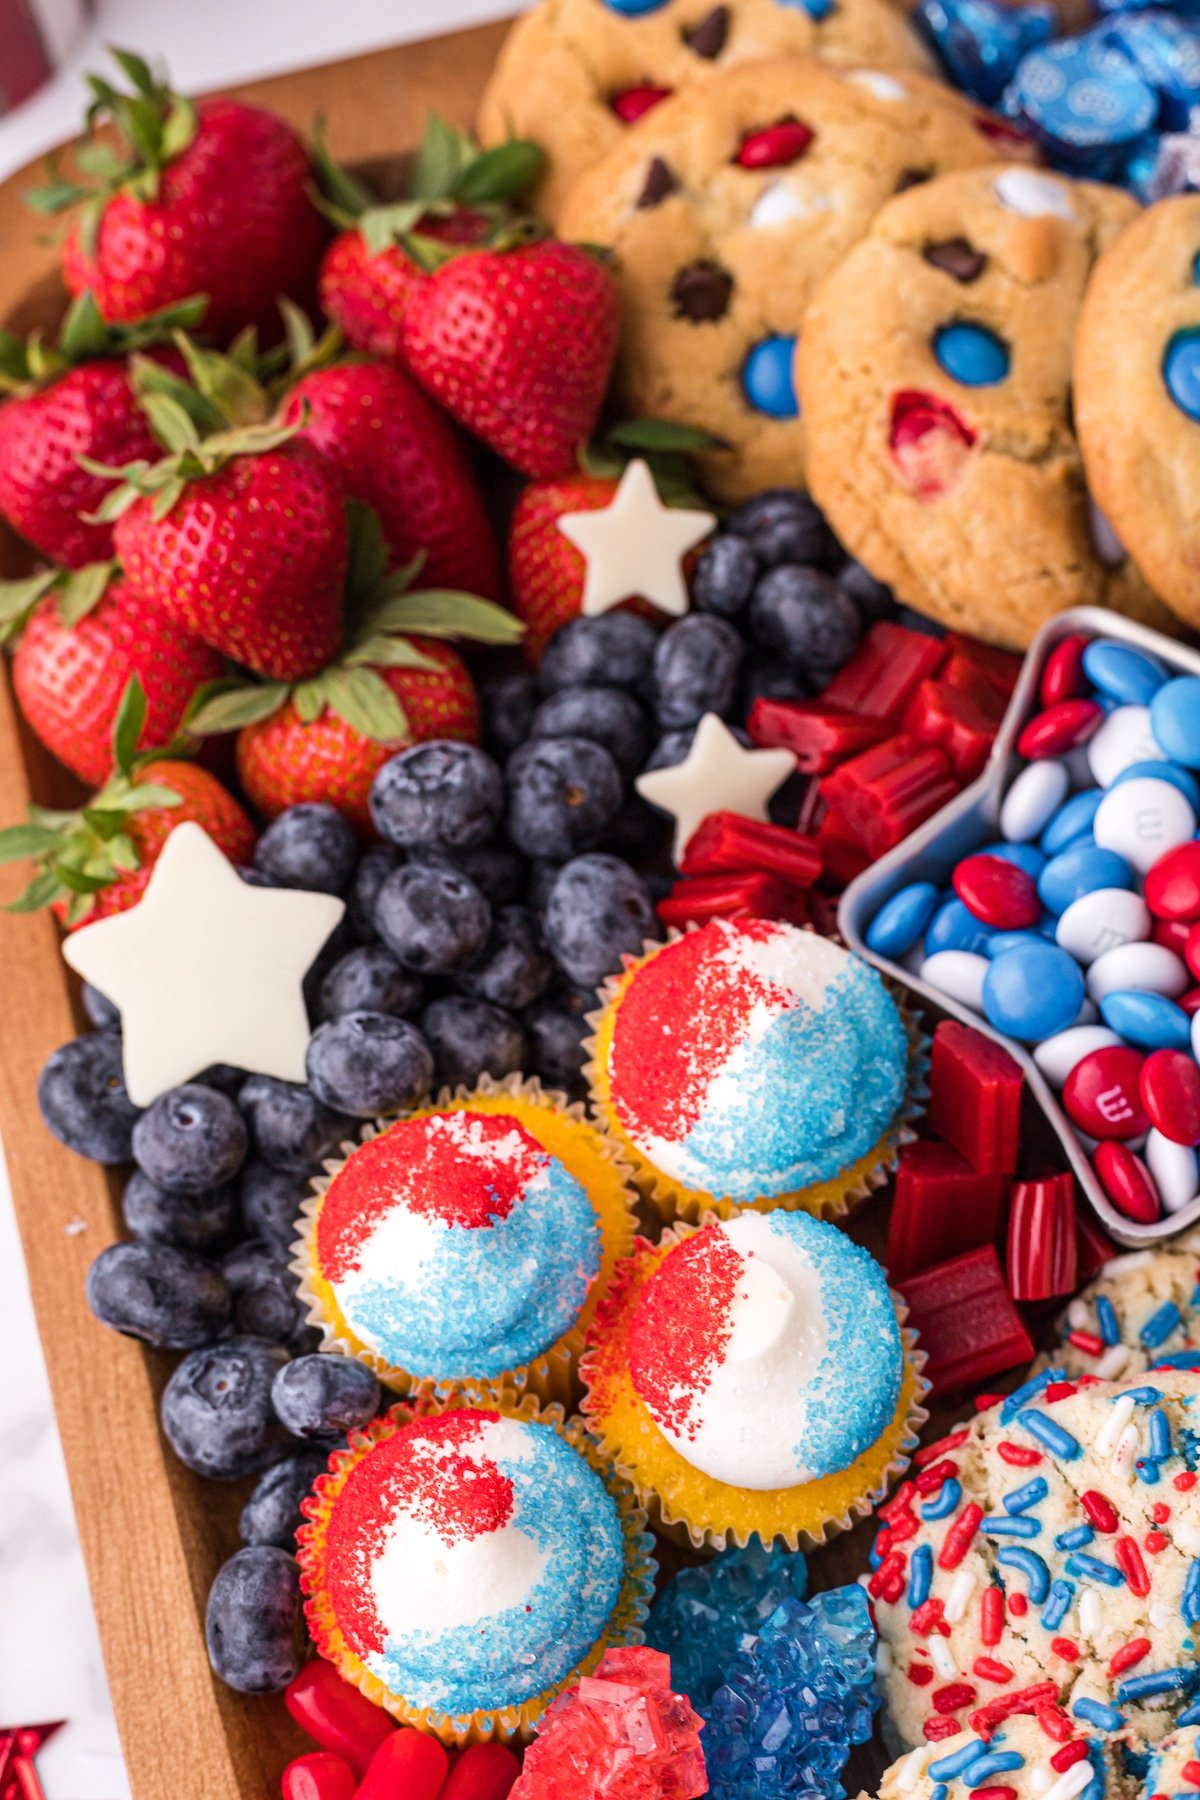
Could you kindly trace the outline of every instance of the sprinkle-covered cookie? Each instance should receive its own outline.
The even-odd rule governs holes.
[[[1059,1321],[1060,1343],[1053,1360],[1073,1378],[1086,1372],[1107,1379],[1130,1376],[1153,1365],[1173,1364],[1181,1368],[1200,1370],[1200,1243],[1194,1235],[1159,1249],[1138,1251],[1112,1259],[1067,1307]]]
[[[1089,499],[1071,412],[1071,348],[1083,293],[1097,255],[1136,209],[1130,197],[1116,189],[1013,166],[952,174],[894,200],[877,215],[866,236],[822,285],[809,308],[797,366],[808,429],[809,486],[845,546],[908,602],[950,625],[1012,647],[1024,647],[1045,620],[1065,607],[1096,602],[1159,623],[1168,619],[1106,521]]]
[[[807,431],[795,389],[795,351],[810,295],[823,276],[862,237],[880,206],[898,191],[939,174],[1013,155],[1021,145],[1007,127],[933,80],[912,72],[837,71],[811,58],[781,58],[771,63],[737,65],[657,107],[571,190],[559,226],[567,237],[610,247],[621,285],[623,324],[617,378],[623,404],[632,416],[667,416],[713,432],[730,448],[703,458],[706,482],[728,499],[803,480]]]
[[[704,81],[732,65],[760,59],[811,53],[840,66],[931,71],[932,61],[899,8],[882,0],[592,0],[542,0],[511,30],[481,103],[478,128],[484,144],[499,143],[513,133],[539,141],[548,156],[547,171],[535,197],[540,212],[556,219],[572,183],[585,169],[615,148],[631,125],[671,93]]]
[[[897,1737],[909,1746],[944,1742],[966,1728],[984,1741],[1027,1714],[1057,1746],[1087,1730],[1132,1730],[1151,1740],[1200,1720],[1200,1675],[1196,1631],[1200,1616],[1200,1509],[1195,1498],[1200,1439],[1200,1376],[1165,1368],[1113,1385],[1085,1375],[1076,1383],[1043,1369],[997,1405],[918,1454],[916,1473],[883,1509],[868,1582],[886,1652],[885,1699]]]
[[[876,1800],[972,1800],[979,1787],[987,1787],[994,1800],[1036,1800],[1134,1800],[1139,1784],[1119,1782],[1119,1749],[1114,1741],[1082,1724],[1077,1735],[1056,1736],[1032,1714],[1019,1713],[1007,1719],[986,1738],[979,1732],[965,1731],[907,1752],[885,1772]]]
[[[1139,215],[1101,255],[1084,301],[1075,348],[1076,420],[1090,486],[1118,535],[1152,587],[1187,624],[1200,624],[1200,197],[1192,192],[1159,202]]]

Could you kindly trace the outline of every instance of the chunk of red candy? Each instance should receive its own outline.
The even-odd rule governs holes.
[[[345,1759],[328,1751],[321,1751],[302,1756],[289,1763],[283,1772],[281,1780],[282,1800],[354,1800],[357,1777]]]
[[[596,1671],[560,1696],[542,1717],[511,1800],[610,1800],[695,1800],[709,1791],[699,1731],[702,1722],[685,1697],[670,1690],[669,1657],[648,1647],[607,1650]]]
[[[639,84],[631,86],[612,95],[609,102],[611,109],[622,122],[631,125],[672,94],[672,89],[648,84]]]
[[[708,814],[689,838],[680,865],[681,874],[690,875],[758,871],[776,874],[784,881],[801,888],[810,886],[821,874],[821,855],[816,841],[783,826],[751,820],[729,811]]]
[[[843,830],[873,858],[884,854],[957,794],[960,788],[944,752],[935,746],[919,746],[901,735],[876,746],[837,768],[821,785],[830,810],[838,815]]]
[[[805,154],[814,137],[814,131],[799,120],[789,117],[750,133],[743,138],[735,159],[738,165],[749,170],[785,166],[796,161]]]
[[[789,887],[776,876],[762,871],[743,871],[690,878],[676,883],[671,892],[658,903],[657,910],[663,925],[680,929],[692,922],[702,923],[714,918],[758,918],[783,920],[796,924],[804,923],[807,915],[803,892]]]
[[[947,633],[944,642],[950,660],[969,662],[992,688],[998,699],[1005,704],[1015,686],[1023,666],[1023,657],[962,633],[952,631]]]
[[[747,723],[748,733],[754,745],[765,748],[790,748],[796,757],[797,768],[800,773],[825,774],[840,762],[887,737],[890,728],[887,722],[821,701],[792,701],[761,697],[754,702]]]
[[[438,1800],[505,1800],[517,1778],[520,1766],[516,1754],[505,1745],[494,1741],[469,1746],[455,1760]]]
[[[1001,930],[1022,929],[1036,924],[1041,916],[1041,905],[1035,881],[1025,870],[1004,858],[988,854],[975,854],[965,858],[953,869],[952,882],[955,893],[975,918],[985,924]]]
[[[1153,1126],[1173,1142],[1193,1147],[1200,1145],[1200,1066],[1190,1054],[1176,1049],[1164,1048],[1153,1051],[1147,1058],[1140,1072],[1140,1093],[1143,1104]]]
[[[321,1658],[312,1658],[285,1689],[285,1705],[292,1718],[324,1749],[343,1757],[361,1778],[378,1746],[397,1731],[394,1719],[339,1676],[333,1665]]]
[[[1015,1183],[1011,1190],[1007,1246],[1007,1270],[1010,1293],[1018,1301],[1038,1301],[1073,1292],[1076,1286],[1077,1254],[1074,1179],[1068,1172],[1042,1179]]]
[[[1185,921],[1156,919],[1151,930],[1151,940],[1181,956],[1186,962],[1188,940],[1194,928]]]
[[[822,692],[820,705],[837,707],[895,724],[899,721],[919,683],[935,675],[944,660],[945,648],[939,640],[884,620],[872,625],[853,656],[833,677]]]
[[[832,937],[838,933],[838,901],[836,896],[816,888],[808,895],[810,920],[813,927],[821,936]]]
[[[836,812],[827,811],[821,821],[817,834],[826,876],[840,887],[845,887],[870,865],[871,858],[861,845],[854,840]]]
[[[918,390],[899,390],[892,396],[889,447],[897,475],[918,500],[934,500],[953,488],[962,474],[968,456],[977,439],[977,433],[949,403],[937,395]]]
[[[1033,760],[1059,756],[1084,743],[1094,734],[1104,717],[1103,709],[1092,699],[1076,699],[1061,702],[1039,713],[1026,724],[1018,737],[1016,748],[1021,756]]]
[[[404,1727],[395,1731],[376,1751],[355,1796],[355,1800],[437,1800],[446,1777],[448,1762],[447,1752],[435,1737],[411,1727]]]
[[[1193,923],[1186,926],[1187,935],[1181,952],[1194,979],[1200,983],[1200,923]],[[1165,924],[1174,925],[1175,922],[1157,921],[1154,934],[1156,941],[1159,927]],[[1169,948],[1177,948],[1176,944],[1168,944]]]
[[[946,682],[940,679],[921,683],[904,714],[903,725],[905,733],[919,742],[938,744],[943,748],[957,777],[965,785],[974,780],[986,764],[999,723],[994,710],[989,704],[981,704],[976,696]]]
[[[1080,1284],[1090,1281],[1103,1266],[1117,1254],[1116,1248],[1100,1226],[1090,1207],[1078,1207],[1076,1215],[1077,1277]]]
[[[1190,840],[1165,852],[1145,875],[1144,897],[1151,912],[1160,919],[1191,921],[1200,917],[1200,842]]]
[[[1176,1004],[1186,1013],[1191,1016],[1200,1010],[1200,987],[1195,987],[1188,990],[1182,995],[1176,997]]]
[[[1073,1123],[1090,1136],[1103,1139],[1122,1139],[1140,1135],[1149,1129],[1150,1122],[1141,1099],[1140,1078],[1145,1056],[1129,1046],[1119,1045],[1092,1051],[1078,1062],[1068,1076],[1062,1091],[1063,1106]]]
[[[1149,1224],[1156,1222],[1161,1213],[1160,1199],[1152,1177],[1144,1162],[1123,1143],[1106,1142],[1099,1145],[1093,1157],[1093,1169],[1113,1204],[1125,1217],[1136,1223]]]
[[[988,1245],[934,1266],[897,1284],[909,1308],[908,1324],[919,1333],[919,1340],[928,1357],[926,1372],[936,1394],[956,1391],[1031,1360],[1034,1349],[1008,1291],[994,1247]]]
[[[1083,654],[1090,640],[1082,634],[1072,634],[1059,642],[1050,652],[1043,667],[1040,685],[1040,697],[1043,708],[1052,708],[1065,701],[1078,698],[1086,694],[1088,684],[1083,672]]]
[[[994,1241],[1009,1183],[1005,1175],[981,1175],[950,1145],[923,1141],[907,1144],[900,1150],[892,1208],[889,1217],[886,1264],[893,1279],[901,1280],[949,1257]]]
[[[1009,1053],[981,1033],[955,1021],[943,1021],[934,1033],[930,1078],[929,1125],[936,1135],[959,1151],[976,1172],[983,1175],[1010,1174],[1016,1169],[1023,1076],[1020,1067]]]

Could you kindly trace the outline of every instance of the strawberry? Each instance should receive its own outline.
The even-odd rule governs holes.
[[[468,251],[446,262],[409,296],[403,318],[402,349],[408,368],[449,413],[525,474],[544,478],[567,473],[596,423],[615,355],[619,322],[618,288],[612,273],[593,255],[578,248],[545,238],[508,248]]]
[[[205,304],[198,297],[135,328],[106,328],[90,293],[72,305],[55,347],[33,337],[26,343],[0,331],[0,395],[9,395],[0,406],[0,513],[16,531],[46,557],[73,569],[112,557],[112,524],[90,519],[115,482],[80,465],[80,456],[102,465],[120,465],[157,454],[155,439],[130,382],[128,352],[167,333],[172,325],[197,322]],[[154,353],[178,367],[174,351]]]
[[[468,670],[448,644],[429,640],[455,636],[496,644],[516,642],[522,629],[513,616],[491,602],[461,592],[412,589],[418,563],[389,575],[387,547],[375,515],[356,505],[353,511],[351,572],[348,611],[357,620],[347,650],[316,677],[297,684],[224,681],[200,695],[186,728],[199,735],[238,729],[237,766],[244,788],[257,807],[270,818],[300,800],[335,803],[365,835],[372,830],[368,802],[371,783],[380,766],[407,744],[434,737],[478,739],[478,702]]]
[[[318,292],[322,310],[340,329],[347,342],[355,349],[395,361],[399,360],[403,310],[411,293],[429,279],[428,272],[391,236],[375,250],[376,238],[359,225],[339,233],[326,251],[319,273]],[[478,241],[481,234],[480,215],[470,212],[443,219],[422,216],[417,219],[422,234],[435,243],[464,246]]]
[[[337,475],[346,494],[375,510],[395,566],[404,564],[423,551],[422,576],[429,585],[462,589],[496,598],[503,588],[497,547],[468,458],[456,432],[419,387],[399,369],[382,363],[346,362],[305,374],[291,391],[281,414],[284,423],[299,426],[299,439],[310,444]]]
[[[13,666],[13,682],[20,710],[38,738],[68,768],[93,787],[105,781],[112,770],[112,736],[123,693],[135,675],[148,701],[138,750],[160,749],[175,739],[195,689],[221,676],[223,665],[219,655],[133,591],[114,563],[94,564],[70,575],[52,569],[24,581],[0,584],[0,636],[5,642],[20,633]]]
[[[194,106],[157,79],[141,57],[114,51],[116,61],[134,90],[127,94],[92,75],[88,129],[103,117],[112,122],[120,149],[89,140],[80,153],[81,182],[63,180],[53,171],[50,186],[31,196],[31,204],[45,213],[79,209],[63,249],[63,275],[71,293],[92,290],[105,320],[132,321],[199,291],[209,295],[206,328],[222,342],[247,323],[276,327],[275,299],[281,292],[301,297],[311,292],[326,228],[308,193],[310,173],[305,147],[289,126],[268,111],[231,100],[208,100]]]
[[[53,812],[31,807],[29,822],[0,832],[0,862],[34,860],[38,873],[10,911],[33,911],[49,905],[70,930],[126,909],[139,901],[162,847],[176,824],[191,820],[201,825],[231,861],[244,864],[252,858],[256,832],[247,814],[216,778],[192,762],[159,756],[137,757],[134,751],[145,726],[146,698],[135,677],[126,690],[114,729],[111,762],[114,772],[85,808],[77,812]]]

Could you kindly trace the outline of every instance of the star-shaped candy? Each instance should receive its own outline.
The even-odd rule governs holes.
[[[248,885],[197,823],[184,822],[171,832],[138,905],[76,931],[64,941],[65,961],[118,1008],[122,1018],[124,1076],[130,1098],[140,1107],[217,1062],[295,1083],[305,1081],[305,1059],[310,1033],[302,988],[303,977],[345,911],[343,900],[320,893]]]
[[[637,595],[664,612],[681,617],[688,609],[688,592],[682,569],[682,557],[707,537],[717,521],[706,511],[664,506],[647,463],[640,458],[629,463],[607,508],[564,514],[557,522],[559,531],[583,554],[587,564],[581,611],[586,617],[600,614]]]
[[[677,765],[645,773],[634,782],[639,795],[673,815],[676,821],[673,854],[678,866],[690,837],[709,814],[725,811],[758,821],[768,820],[767,801],[796,768],[795,755],[787,749],[745,749],[716,713],[706,713],[700,721],[686,759]]]

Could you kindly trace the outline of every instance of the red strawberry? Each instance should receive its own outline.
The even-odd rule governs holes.
[[[311,291],[326,229],[308,194],[310,172],[305,146],[289,126],[269,112],[231,100],[209,100],[194,106],[155,79],[142,59],[120,51],[115,58],[135,90],[125,95],[100,78],[89,78],[95,98],[88,118],[109,117],[125,154],[93,189],[57,180],[32,202],[44,211],[83,207],[63,247],[63,275],[72,294],[90,288],[106,320],[133,320],[202,290],[210,298],[205,328],[223,341],[249,322],[271,330],[277,327],[276,297],[283,292],[301,298]]]
[[[196,689],[220,676],[223,666],[219,655],[133,591],[112,564],[91,565],[71,579],[54,572],[0,589],[0,602],[23,589],[38,596],[27,615],[14,658],[13,682],[20,709],[39,740],[68,768],[92,786],[104,783],[112,769],[112,736],[121,701],[131,677],[136,676],[147,698],[147,712],[137,749],[159,749],[173,741]]]
[[[616,349],[619,320],[618,288],[611,272],[587,252],[549,239],[506,250],[471,250],[447,262],[408,298],[401,341],[407,366],[448,411],[522,472],[538,478],[563,474],[573,465],[578,448],[592,432],[606,389]]]
[[[285,423],[300,425],[300,438],[310,443],[337,474],[347,495],[370,506],[377,514],[394,564],[404,564],[423,551],[422,584],[455,588],[496,598],[503,588],[497,548],[465,450],[453,428],[417,385],[398,369],[385,364],[357,362],[320,369],[303,377],[291,391],[282,416]]]
[[[323,312],[338,325],[347,342],[354,348],[392,360],[399,359],[403,310],[412,292],[430,278],[428,273],[405,248],[391,240],[375,251],[361,225],[339,232],[323,257],[318,280],[318,293]],[[478,242],[486,223],[477,212],[458,212],[445,219],[423,214],[415,223],[420,234],[438,243],[465,246]]]
[[[525,652],[535,664],[550,639],[562,626],[580,614],[586,571],[584,555],[557,529],[558,520],[568,513],[603,509],[610,504],[618,486],[617,479],[578,472],[558,479],[531,482],[523,489],[512,515],[508,544],[508,575],[513,608],[526,627]]]

